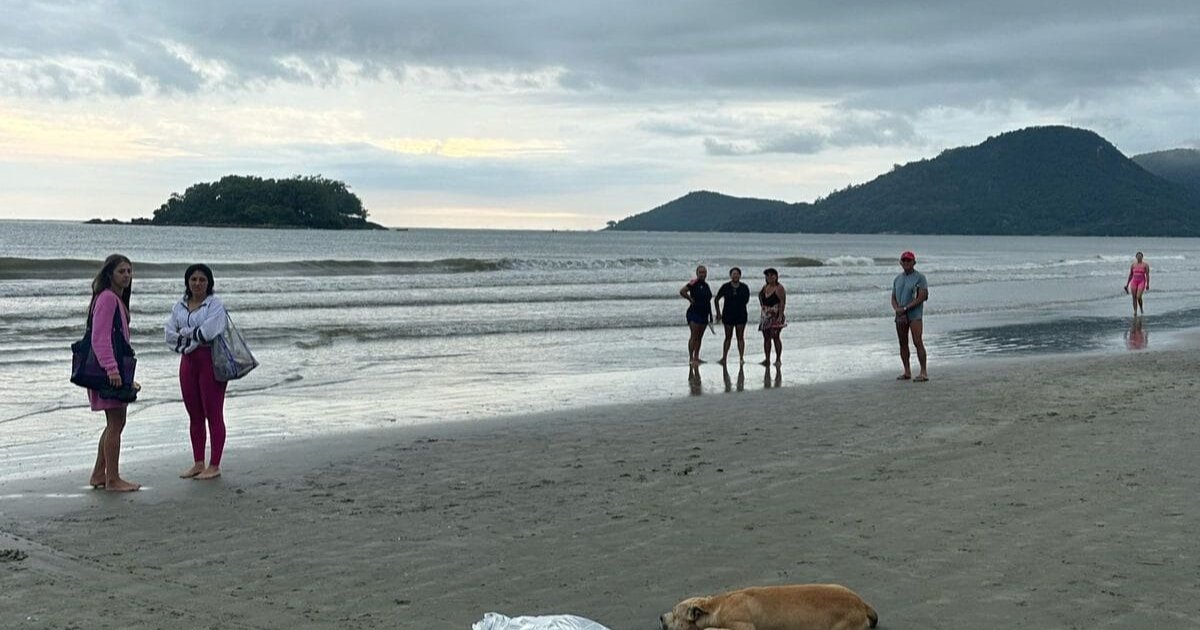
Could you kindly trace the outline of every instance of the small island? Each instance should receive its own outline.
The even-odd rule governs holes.
[[[227,175],[216,182],[192,184],[183,194],[175,193],[153,213],[153,218],[135,218],[129,224],[137,225],[324,229],[388,229],[367,220],[368,212],[357,197],[344,182],[317,176],[298,176],[279,180],[252,176]],[[86,223],[106,224],[122,222],[115,220],[92,219]]]

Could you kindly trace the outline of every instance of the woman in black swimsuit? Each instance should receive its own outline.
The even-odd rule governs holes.
[[[759,329],[763,333],[765,358],[762,364],[769,365],[771,356],[772,344],[775,351],[775,365],[781,365],[782,346],[780,336],[781,329],[787,325],[785,316],[786,292],[784,288],[778,281],[778,271],[773,268],[769,268],[764,271],[766,284],[758,294],[761,311]]]
[[[733,335],[736,332],[740,363],[744,363],[745,342],[744,337],[744,330],[748,319],[747,308],[750,297],[750,291],[748,287],[740,282],[741,272],[740,268],[734,267],[729,271],[730,281],[723,284],[719,289],[714,301],[716,318],[724,323],[725,337],[722,357],[719,363],[725,366]],[[723,314],[720,302],[723,298],[725,302],[725,310]]]
[[[690,302],[686,315],[686,320],[689,326],[690,336],[688,345],[690,364],[697,365],[702,362],[700,358],[700,350],[705,328],[711,323],[713,317],[710,302],[713,298],[710,288],[706,281],[707,269],[703,264],[696,268],[696,276],[679,290],[679,295]]]

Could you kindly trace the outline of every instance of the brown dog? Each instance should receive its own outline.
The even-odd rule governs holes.
[[[805,584],[746,588],[708,597],[695,597],[684,600],[660,618],[663,630],[695,630],[716,629],[739,630],[863,630],[876,627],[879,620],[875,610],[856,593],[845,587],[834,584]]]

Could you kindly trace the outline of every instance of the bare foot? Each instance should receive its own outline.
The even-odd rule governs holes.
[[[118,478],[118,479],[106,482],[105,490],[111,492],[131,492],[139,490],[142,486],[139,484],[130,482]]]
[[[774,365],[778,367],[779,366],[781,366],[781,360],[776,360],[776,361]]]
[[[179,475],[180,478],[190,478],[195,477],[205,470],[205,466],[203,462],[198,462]]]
[[[103,475],[93,475],[89,481],[89,485],[94,489],[101,489],[105,487],[106,481]]]
[[[769,359],[765,359],[759,363],[761,364],[760,365],[766,366],[770,365]]]
[[[723,366],[726,365],[727,361],[724,357],[717,362],[718,364]]]
[[[220,477],[221,473],[219,467],[209,466],[202,472],[195,476],[195,479],[200,480],[211,480]]]

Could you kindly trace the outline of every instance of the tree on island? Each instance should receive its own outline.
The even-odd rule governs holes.
[[[183,194],[173,193],[168,201],[154,211],[151,223],[155,225],[190,225],[256,227],[296,227],[320,229],[382,229],[379,225],[367,221],[368,213],[357,196],[351,192],[345,183],[320,176],[297,176],[287,179],[265,179],[260,177],[228,175],[213,183],[200,183],[190,186]]]

